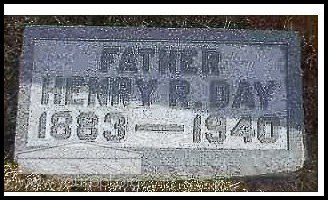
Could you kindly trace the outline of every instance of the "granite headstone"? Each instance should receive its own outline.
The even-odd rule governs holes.
[[[70,175],[100,175],[118,177],[192,177],[239,176],[285,173],[297,170],[302,167],[306,158],[306,148],[303,137],[304,131],[302,89],[302,72],[300,68],[300,41],[295,32],[280,31],[162,28],[72,27],[33,26],[25,28],[23,53],[20,64],[20,84],[15,151],[15,158],[24,173],[32,173]]]

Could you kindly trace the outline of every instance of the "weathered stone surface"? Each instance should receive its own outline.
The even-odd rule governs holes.
[[[108,175],[116,177],[139,177],[146,176],[173,177],[198,176],[205,177],[258,175],[294,171],[303,166],[306,152],[303,137],[303,115],[302,82],[300,64],[300,42],[295,33],[282,31],[263,31],[208,29],[123,28],[92,27],[60,27],[34,26],[25,28],[23,58],[21,64],[20,89],[15,152],[16,158],[25,173],[33,172],[48,174],[79,175]]]

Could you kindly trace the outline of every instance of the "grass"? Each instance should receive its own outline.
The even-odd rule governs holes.
[[[83,181],[52,176],[48,175],[32,174],[23,174],[19,173],[18,164],[10,160],[6,160],[4,166],[4,187],[5,191],[13,191],[17,192],[21,191],[36,192],[42,191],[51,192],[55,191],[68,192],[86,191],[90,192],[94,191],[101,192],[226,192],[247,191],[244,185],[239,182],[235,182],[223,179],[209,180],[200,180],[168,181],[161,181],[147,180],[130,182],[116,181],[95,181],[95,179],[87,179]]]
[[[303,40],[302,51],[302,69],[304,70],[303,87],[304,94],[305,132],[309,142],[308,146],[310,159],[303,168],[292,175],[296,178],[291,180],[283,178],[270,178],[246,179],[241,182],[226,180],[196,180],[169,182],[143,181],[133,183],[113,182],[105,184],[101,187],[91,187],[94,183],[90,182],[78,183],[65,179],[59,179],[55,177],[34,174],[26,175],[19,174],[17,166],[10,157],[4,160],[4,171],[5,191],[190,191],[311,191],[317,191],[318,184],[317,161],[318,146],[317,141],[317,101],[317,45],[318,20],[316,16],[4,16],[4,129],[5,153],[13,154],[13,145],[17,104],[18,76],[17,59],[22,51],[23,29],[25,25],[70,25],[115,26],[160,27],[189,27],[237,29],[241,28],[245,29],[282,30],[298,31]]]
[[[58,179],[54,177],[47,176],[35,174],[29,174],[25,175],[20,173],[18,167],[18,166],[15,162],[8,160],[6,160],[4,166],[4,190],[10,192],[18,192],[25,191],[29,192],[34,191],[34,192],[41,191],[70,191],[70,180]]]

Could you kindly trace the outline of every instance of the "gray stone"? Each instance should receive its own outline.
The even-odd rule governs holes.
[[[166,177],[171,178],[198,177],[238,176],[285,173],[292,172],[302,167],[306,158],[306,147],[303,136],[304,132],[302,89],[302,72],[300,68],[300,41],[294,32],[278,31],[206,29],[129,28],[99,27],[69,27],[34,26],[24,28],[24,47],[20,71],[20,84],[15,151],[15,157],[23,173],[33,173],[68,175],[108,176],[119,178]]]

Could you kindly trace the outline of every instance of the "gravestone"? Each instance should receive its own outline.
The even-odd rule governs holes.
[[[305,158],[302,88],[302,78],[300,66],[300,41],[294,32],[278,31],[207,29],[76,27],[31,26],[24,29],[24,49],[20,65],[20,84],[15,151],[15,157],[23,173],[32,173],[67,175],[100,175],[116,177],[192,177],[239,176],[285,173],[295,171],[303,166]]]

